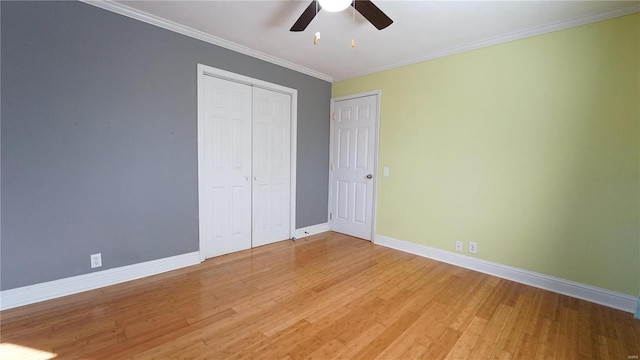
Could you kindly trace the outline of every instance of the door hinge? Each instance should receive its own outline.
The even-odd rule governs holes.
[[[330,213],[329,216],[329,220],[332,220],[332,213]]]
[[[336,121],[334,120],[336,120],[336,115],[334,111],[332,114],[332,120]]]
[[[330,164],[330,170],[333,171],[334,169],[334,164],[332,164],[334,163]]]

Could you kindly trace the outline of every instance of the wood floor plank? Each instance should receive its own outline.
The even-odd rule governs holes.
[[[486,328],[489,321],[479,317],[474,317],[464,331],[462,331],[460,336],[457,341],[447,355],[446,359],[465,359],[469,357],[473,348],[475,347]]]
[[[479,358],[490,358],[498,346],[498,342],[503,331],[513,310],[513,308],[502,303],[497,309],[487,325],[486,329],[473,350],[472,353]]]
[[[267,338],[251,346],[247,347],[227,359],[262,358],[270,359],[286,357],[290,351],[294,349],[300,340],[312,337],[309,333],[313,331],[312,326],[309,322],[302,320],[270,337]]]
[[[536,359],[555,359],[556,357],[557,331],[557,327],[553,320],[547,318],[543,320],[541,335],[540,335],[538,344],[536,348]]]
[[[627,358],[640,358],[640,330],[632,324],[637,320],[630,319],[622,314],[620,313],[616,313],[616,319],[615,324],[620,345],[620,351],[623,356],[627,356]]]
[[[387,328],[382,325],[376,322],[372,326],[368,328],[357,337],[346,343],[344,349],[336,353],[335,359],[351,359],[358,353],[368,346],[374,339],[384,332],[384,330]]]
[[[573,359],[577,359],[579,354],[578,347],[578,341],[574,341],[579,338],[579,316],[578,311],[567,307],[562,306],[559,330],[558,351],[558,356],[564,359],[570,360]]]
[[[390,326],[386,328],[383,332],[374,339],[364,348],[354,356],[354,359],[372,359],[377,357],[393,342],[400,336],[416,321],[419,316],[411,312],[406,312]]]
[[[310,354],[303,359],[310,360],[317,360],[334,359],[338,353],[345,349],[345,345],[341,342],[335,339],[326,343]],[[290,357],[294,360],[296,358]]]
[[[427,359],[425,358],[427,351],[427,347],[417,343],[413,343],[405,352],[398,356],[388,357],[394,359],[412,359],[416,360]],[[380,357],[383,358],[385,357]]]
[[[460,332],[447,327],[438,338],[433,341],[427,348],[427,353],[425,354],[425,358],[430,359],[444,359],[455,345],[462,334]]]
[[[414,324],[411,329],[411,334],[410,336],[415,338],[415,342],[419,343],[425,346],[431,346],[436,339],[441,336],[442,332],[447,328],[447,324],[438,322],[436,320],[439,316],[445,313],[447,306],[433,299],[423,311],[419,312],[421,316]]]
[[[338,307],[334,312],[330,313],[325,317],[319,319],[313,323],[315,331],[312,333],[310,338],[302,339],[289,354],[293,359],[301,359],[308,356],[327,343],[335,339],[343,343],[344,343],[344,340],[339,339],[340,332],[348,326],[342,321],[353,312],[345,307]]]
[[[589,359],[593,358],[594,354],[594,350],[592,338],[592,332],[591,315],[592,309],[589,303],[583,302],[579,305],[578,318],[578,353],[581,357]]]
[[[479,310],[483,302],[492,291],[495,287],[485,282],[480,284],[473,293],[469,301],[463,308],[450,326],[452,329],[460,331],[467,327],[474,317]]]
[[[526,320],[523,330],[524,332],[537,338],[540,334],[541,328],[542,328],[541,323],[544,318],[542,315],[542,306],[544,302],[544,297],[545,291],[540,289],[532,289],[534,290],[530,296],[532,299],[532,305],[529,311],[529,315]]]
[[[611,359],[637,355],[640,351],[640,322],[627,313],[387,248],[341,234],[327,232],[295,241],[286,241],[209,259],[201,264],[76,295],[0,312],[0,359],[29,359],[29,353],[54,356],[58,359],[267,359],[271,360],[336,359]]]
[[[537,346],[537,339],[531,335],[525,332],[524,331],[521,335],[512,358],[524,360],[530,359],[534,359],[535,357]],[[571,354],[576,356],[579,354]]]
[[[531,299],[525,296],[518,296],[516,301],[513,306],[513,310],[510,314],[509,318],[498,339],[497,348],[501,349],[513,355],[516,346],[524,329],[525,322],[531,307]]]

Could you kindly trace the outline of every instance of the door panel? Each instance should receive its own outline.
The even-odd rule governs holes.
[[[206,258],[250,248],[251,244],[251,156],[250,148],[251,130],[251,87],[233,82],[212,77],[204,76],[203,92],[204,104],[202,111],[205,121],[199,131],[208,132],[208,138],[213,140],[206,143],[202,153],[206,186],[200,188],[204,202],[200,220],[203,231],[203,250]]]
[[[353,222],[361,224],[366,224],[367,220],[366,208],[368,203],[367,194],[367,190],[370,188],[367,183],[363,182],[354,182],[354,215]]]
[[[337,180],[336,183],[337,184],[336,209],[335,213],[337,218],[345,221],[348,220],[349,195],[350,185],[348,181],[343,181]]]
[[[350,166],[350,153],[351,149],[350,145],[351,133],[351,128],[337,128],[338,135],[337,162],[338,167],[348,169]]]
[[[377,95],[362,97],[334,102],[335,120],[332,124],[332,182],[332,203],[329,208],[332,214],[331,225],[332,230],[369,240],[372,236],[373,194],[374,184],[375,150],[377,107]]]
[[[254,140],[253,145],[254,164],[253,169],[254,194],[253,199],[253,246],[260,246],[289,238],[290,200],[290,152],[291,96],[273,91],[257,88],[253,88],[253,95],[254,112],[253,117]]]

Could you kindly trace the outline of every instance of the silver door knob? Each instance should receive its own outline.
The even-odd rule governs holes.
[[[245,177],[246,181],[250,181],[250,176],[247,176]]]
[[[372,177],[372,174],[369,174],[367,175],[366,176],[367,179],[372,179],[373,175]]]

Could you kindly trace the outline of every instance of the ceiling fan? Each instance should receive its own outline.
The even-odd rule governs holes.
[[[331,12],[336,12],[344,10],[350,5],[356,9],[360,14],[379,30],[386,28],[394,22],[374,4],[369,0],[313,0],[290,29],[293,32],[299,32],[304,31],[317,14],[320,9],[324,9]]]

